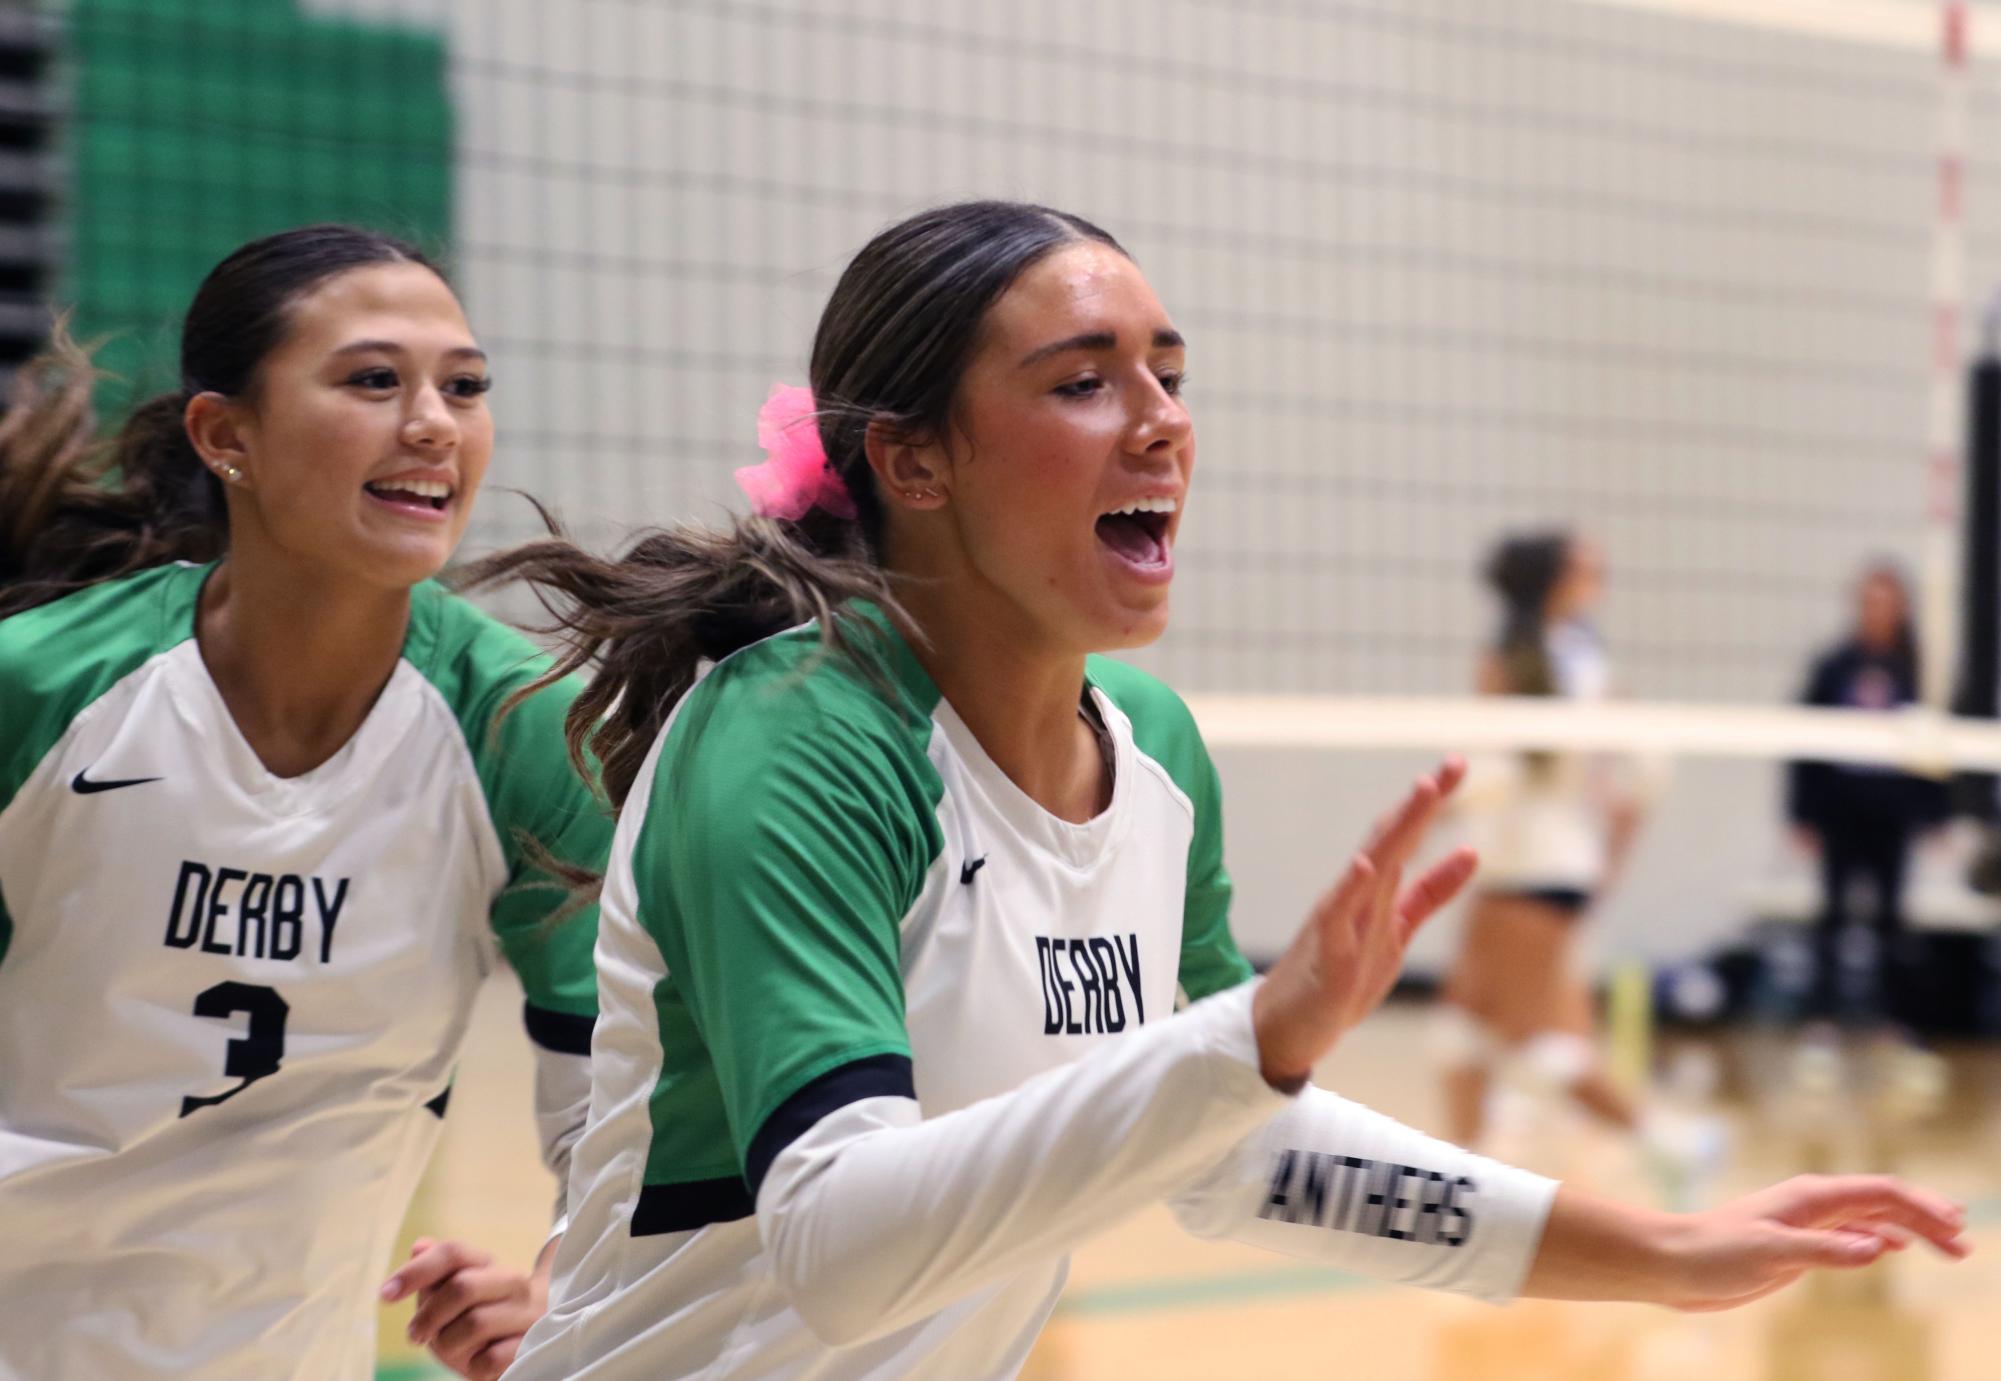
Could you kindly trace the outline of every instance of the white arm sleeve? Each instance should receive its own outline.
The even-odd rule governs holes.
[[[574,1054],[535,1045],[535,1119],[544,1162],[556,1177],[556,1194],[550,1238],[561,1234],[567,1225],[567,1191],[571,1150],[585,1128],[591,1092],[591,1062],[588,1054]]]
[[[1326,1090],[1312,1087],[1234,1148],[1213,1170],[1173,1199],[1174,1210],[1184,1226],[1199,1236],[1229,1239],[1379,1278],[1502,1302],[1518,1294],[1539,1243],[1557,1183],[1427,1136]]]
[[[1051,1256],[1188,1184],[1290,1100],[1268,1087],[1259,1071],[1247,983],[983,1102],[924,1121],[914,1099],[878,1096],[850,1103],[823,1117],[776,1155],[757,1193],[757,1218],[762,1239],[790,1302],[818,1336],[831,1343],[855,1342],[905,1326],[1038,1259]]]

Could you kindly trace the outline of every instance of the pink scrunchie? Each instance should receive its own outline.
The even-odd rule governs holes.
[[[856,507],[837,474],[829,467],[817,426],[815,399],[808,388],[776,385],[759,413],[758,441],[768,457],[762,464],[736,469],[734,479],[749,498],[754,514],[794,522],[816,507],[839,519],[855,519]]]

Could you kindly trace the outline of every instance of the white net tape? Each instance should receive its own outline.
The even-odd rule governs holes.
[[[1478,751],[1521,749],[1630,752],[1677,757],[1828,760],[1890,765],[1917,772],[2001,769],[2001,723],[1950,716],[1917,707],[1891,713],[1774,706],[1687,705],[1668,702],[1579,702],[1517,697],[1367,697],[1250,695],[1199,695],[1188,700],[1207,741],[1216,747]]]

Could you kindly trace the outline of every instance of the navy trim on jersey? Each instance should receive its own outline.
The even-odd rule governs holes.
[[[596,1018],[560,1012],[538,1006],[531,1002],[524,1004],[524,1022],[528,1036],[537,1045],[558,1053],[587,1056],[591,1054],[591,1040]]]
[[[723,1178],[674,1184],[643,1186],[631,1217],[630,1236],[637,1237],[692,1231],[714,1224],[741,1220],[754,1214],[754,1197],[741,1178]]]
[[[908,1056],[899,1054],[877,1054],[842,1065],[808,1082],[774,1110],[751,1141],[745,1156],[746,1177],[753,1200],[776,1156],[824,1117],[853,1102],[883,1096],[915,1098],[912,1062]]]
[[[1539,887],[1531,886],[1504,887],[1494,888],[1489,894],[1497,897],[1518,899],[1538,903],[1565,913],[1567,919],[1574,919],[1588,910],[1592,901],[1592,893],[1586,889],[1562,886]]]

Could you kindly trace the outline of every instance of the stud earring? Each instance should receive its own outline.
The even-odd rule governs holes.
[[[240,481],[243,472],[236,465],[224,463],[218,467],[222,477],[227,482],[234,483]]]

